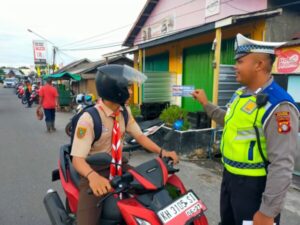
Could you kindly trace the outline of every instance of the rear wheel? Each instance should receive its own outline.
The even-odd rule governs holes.
[[[71,131],[72,125],[71,127],[71,122],[70,122],[66,125],[65,130],[66,134],[70,137],[71,137]]]

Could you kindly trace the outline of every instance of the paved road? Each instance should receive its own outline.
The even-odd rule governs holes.
[[[0,86],[0,191],[0,225],[51,225],[42,202],[44,196],[46,192],[50,187],[57,190],[62,194],[59,183],[53,183],[49,180],[52,169],[56,168],[59,147],[67,142],[68,139],[64,132],[64,127],[72,114],[66,113],[57,113],[57,133],[46,134],[44,122],[37,121],[35,117],[35,107],[31,109],[25,108],[13,93],[13,89],[5,89]],[[210,170],[192,163],[185,162],[181,162],[179,166],[181,170],[179,175],[187,186],[195,190],[198,195],[208,206],[207,216],[211,225],[216,225],[219,220],[219,190],[221,178]],[[282,225],[300,225],[300,196],[299,192],[292,189],[289,193],[285,211],[283,212]],[[154,157],[154,155],[142,152],[136,152],[131,158],[131,164],[136,165],[150,158]]]

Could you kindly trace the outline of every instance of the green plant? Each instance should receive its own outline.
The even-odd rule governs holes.
[[[139,105],[130,105],[131,112],[133,116],[133,117],[137,117],[137,116],[141,115],[141,111]]]
[[[160,116],[160,118],[166,125],[167,126],[172,128],[175,121],[179,120],[179,119],[183,120],[183,125],[182,130],[188,130],[190,127],[190,123],[188,122],[187,115],[187,111],[183,109],[176,105],[171,105],[171,106],[163,110]]]

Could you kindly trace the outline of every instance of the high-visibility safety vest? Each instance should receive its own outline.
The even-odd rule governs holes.
[[[222,160],[226,169],[230,172],[234,174],[248,176],[265,176],[266,174],[265,165],[258,148],[257,139],[254,127],[254,123],[258,127],[262,151],[266,159],[268,159],[266,144],[266,140],[263,129],[269,117],[279,105],[281,103],[287,102],[293,106],[298,110],[292,97],[276,83],[273,82],[261,92],[268,95],[268,101],[265,106],[263,106],[259,110],[256,104],[256,96],[243,94],[243,88],[236,91],[228,105],[227,112],[225,118],[225,124],[221,144]]]

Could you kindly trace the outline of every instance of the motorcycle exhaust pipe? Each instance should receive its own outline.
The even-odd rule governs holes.
[[[68,214],[57,192],[51,189],[50,188],[47,192],[47,195],[45,196],[43,201],[49,217],[51,221],[52,225],[72,225],[73,223],[72,219]]]

